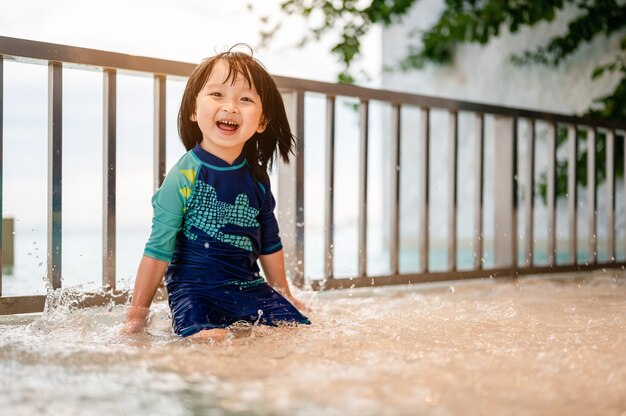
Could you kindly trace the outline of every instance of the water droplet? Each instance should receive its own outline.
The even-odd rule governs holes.
[[[436,406],[438,403],[441,396],[440,392],[434,391],[436,392],[431,392],[426,395],[424,401],[425,399],[425,403],[431,406]]]

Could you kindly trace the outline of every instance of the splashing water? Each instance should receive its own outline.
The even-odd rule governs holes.
[[[171,333],[169,310],[164,303],[154,304],[147,332],[131,336],[118,335],[125,308],[122,304],[84,309],[75,307],[84,295],[77,289],[50,292],[44,314],[0,318],[0,408],[7,414],[148,414],[152,415],[239,414],[331,415],[500,414],[622,414],[626,407],[626,274],[622,271],[514,280],[486,279],[468,282],[363,289],[301,294],[314,309],[311,326],[288,326],[273,328],[260,325],[238,325],[227,342],[207,344],[179,338]]]

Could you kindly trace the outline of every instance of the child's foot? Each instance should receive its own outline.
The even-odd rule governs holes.
[[[220,328],[214,328],[216,329],[203,330],[197,333],[190,336],[189,338],[195,340],[208,341],[221,342],[225,340],[230,335],[230,331],[228,329]]]

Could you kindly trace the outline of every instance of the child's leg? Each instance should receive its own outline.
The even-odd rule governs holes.
[[[218,342],[222,341],[229,335],[229,330],[224,328],[215,328],[213,329],[203,330],[194,334],[188,337],[191,339],[206,340],[204,341],[212,340]]]

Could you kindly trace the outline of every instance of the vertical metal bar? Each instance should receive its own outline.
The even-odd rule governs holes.
[[[324,229],[325,243],[325,279],[332,279],[334,274],[333,268],[334,262],[333,248],[334,236],[334,186],[335,180],[334,176],[335,134],[335,104],[336,98],[333,96],[327,96],[327,103],[326,128],[326,174],[325,191],[326,195],[325,212],[325,225]]]
[[[420,211],[422,214],[420,244],[420,261],[422,272],[426,273],[429,269],[429,178],[429,163],[430,159],[429,155],[430,149],[430,108],[422,108],[421,113],[421,143],[420,166],[422,166],[420,196]]]
[[[395,103],[392,107],[392,132],[390,150],[390,164],[391,170],[390,174],[391,184],[390,188],[391,192],[390,199],[390,271],[391,275],[395,275],[399,274],[399,232],[400,174],[400,147],[401,125],[401,106]]]
[[[301,138],[302,141],[295,158],[296,178],[296,202],[295,206],[296,232],[296,264],[294,282],[298,287],[303,287],[305,280],[304,274],[305,234],[305,221],[304,200],[305,190],[304,171],[305,165],[303,139],[304,141],[304,112],[305,108],[304,101],[304,92],[298,92],[297,97],[297,120],[295,129],[297,137]]]
[[[476,189],[475,196],[475,207],[474,211],[475,215],[474,248],[474,269],[479,270],[483,267],[483,226],[484,204],[484,113],[476,113],[475,126],[475,138],[476,142],[475,149],[475,185]]]
[[[526,172],[526,184],[525,193],[526,197],[525,202],[525,237],[526,235],[525,246],[526,266],[533,267],[534,218],[534,195],[535,179],[534,175],[535,169],[535,149],[536,131],[535,120],[530,118],[528,128],[527,149]]]
[[[103,73],[103,199],[103,269],[102,284],[104,288],[116,289],[116,70],[107,68]]]
[[[165,148],[166,132],[166,79],[165,75],[154,74],[154,154],[153,165],[154,169],[153,176],[153,189],[155,190],[159,188],[164,178],[165,174],[166,146]]]
[[[3,207],[3,120],[4,116],[3,107],[3,92],[4,78],[3,74],[4,64],[4,57],[0,54],[0,297],[2,297],[3,269],[4,268],[2,239],[3,231],[2,219]]]
[[[62,64],[58,62],[49,62],[48,97],[48,217],[47,221],[48,261],[48,279],[53,290],[61,287],[62,273]]]
[[[594,127],[590,127],[588,130],[587,147],[587,174],[588,196],[588,203],[589,215],[588,219],[589,223],[589,245],[588,262],[593,264],[597,262],[597,236],[596,232],[597,222],[597,200],[596,177],[596,131]]]
[[[457,176],[458,154],[458,113],[450,110],[449,115],[448,172],[448,234],[448,269],[452,271],[456,270],[457,242]]]
[[[279,160],[278,177],[278,208],[277,215],[281,231],[281,236],[285,253],[285,265],[287,276],[296,287],[303,288],[305,284],[304,243],[305,216],[304,205],[304,190],[305,185],[304,178],[304,126],[305,96],[304,91],[294,91],[282,94],[289,122],[292,131],[299,140],[295,154],[288,165]]]
[[[358,277],[364,277],[367,275],[367,218],[368,180],[368,162],[369,128],[369,102],[366,100],[361,100],[359,108],[360,116],[360,137],[359,182],[359,243]]]
[[[606,133],[606,168],[607,176],[608,210],[607,226],[608,230],[608,250],[609,262],[615,262],[615,179],[615,135],[613,130],[609,129]]]
[[[548,262],[549,266],[554,266],[556,263],[556,144],[558,133],[558,125],[553,121],[550,126],[550,132],[548,136],[548,164],[547,187],[548,224],[548,242],[547,246]]]
[[[518,118],[513,116],[512,123],[512,156],[511,199],[512,197],[511,206],[511,261],[512,269],[515,274],[518,267]]]
[[[569,260],[571,264],[577,264],[577,205],[578,201],[577,190],[577,160],[578,148],[577,125],[568,125],[568,140],[569,144],[568,165],[568,197],[569,243]]]

